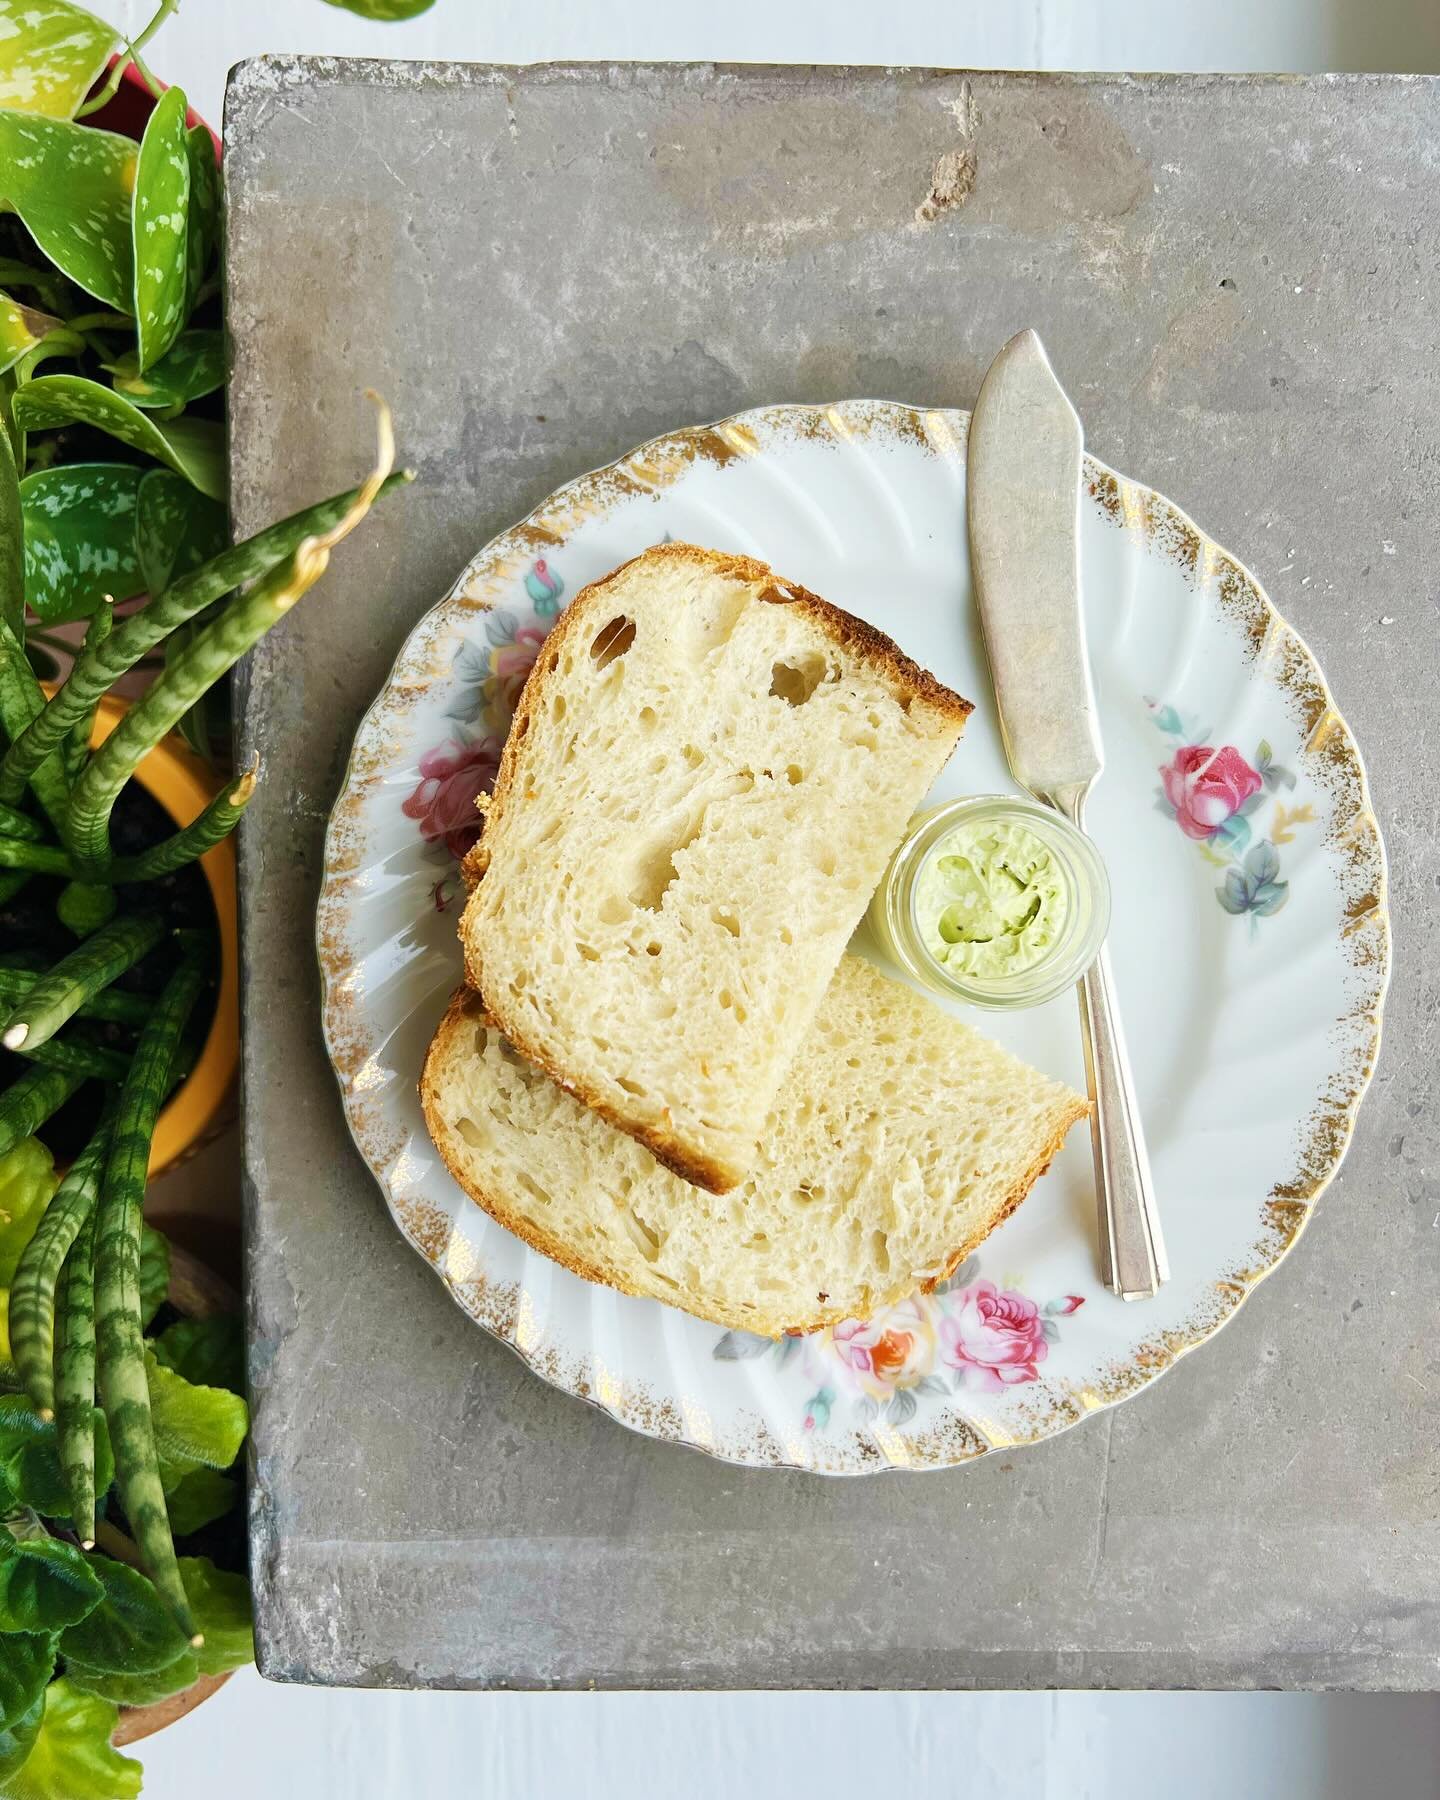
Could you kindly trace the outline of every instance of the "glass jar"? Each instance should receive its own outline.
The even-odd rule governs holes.
[[[892,859],[866,915],[883,949],[903,969],[937,993],[988,1009],[1017,1009],[1041,1004],[1078,982],[1101,949],[1110,921],[1110,889],[1105,867],[1093,842],[1055,810],[1027,798],[990,794],[948,802],[916,816]],[[940,858],[947,856],[946,840],[1004,827],[1013,827],[1041,844],[1049,859],[1042,865],[1047,895],[1034,901],[1035,923],[1044,928],[1022,944],[1017,939],[1012,966],[981,972],[964,971],[941,959],[927,942],[926,921],[932,940],[944,941],[938,922],[932,919]],[[944,910],[948,928],[964,932],[963,901]],[[999,877],[1025,885],[1002,866]],[[952,913],[962,920],[958,927],[949,921]]]

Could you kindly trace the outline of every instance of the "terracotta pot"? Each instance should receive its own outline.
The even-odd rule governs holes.
[[[197,1258],[173,1243],[171,1247],[171,1278],[167,1298],[185,1317],[202,1318],[220,1312],[239,1312],[242,1303],[240,1297],[225,1280]],[[216,1676],[203,1676],[189,1688],[149,1706],[121,1709],[119,1722],[111,1741],[118,1747],[133,1744],[167,1727],[212,1696],[231,1678],[229,1672]]]
[[[161,1112],[153,1140],[149,1171],[153,1178],[202,1144],[218,1121],[237,1068],[239,1045],[237,918],[235,852],[228,838],[199,859],[215,911],[220,947],[220,982],[211,1026],[195,1068]],[[190,824],[220,789],[222,779],[172,734],[142,760],[135,774],[140,785],[180,828]],[[91,740],[93,748],[105,739],[128,710],[128,703],[108,695],[101,699]]]

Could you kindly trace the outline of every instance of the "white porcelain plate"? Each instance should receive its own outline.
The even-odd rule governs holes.
[[[1115,889],[1111,944],[1174,1276],[1155,1301],[1124,1305],[1097,1281],[1090,1148],[1081,1128],[1027,1201],[946,1286],[871,1321],[772,1345],[585,1282],[522,1246],[463,1196],[430,1146],[415,1093],[422,1052],[459,976],[457,857],[474,837],[474,795],[492,779],[511,709],[545,634],[570,596],[623,560],[667,536],[750,555],[875,624],[977,707],[933,798],[1010,789],[972,600],[965,537],[965,414],[856,402],[763,410],[663,439],[562,489],[525,522],[488,545],[411,636],[361,729],[330,827],[319,921],[326,1033],[352,1131],[406,1237],[441,1275],[458,1303],[547,1379],[638,1430],[744,1463],[842,1473],[944,1466],[1047,1436],[1136,1391],[1217,1329],[1294,1242],[1343,1153],[1376,1052],[1389,946],[1383,851],[1356,747],[1307,648],[1274,612],[1253,578],[1165,499],[1089,461],[1081,540],[1087,626],[1108,761],[1088,815]],[[1075,1004],[1068,995],[1034,1012],[975,1020],[1041,1069],[1084,1086]]]

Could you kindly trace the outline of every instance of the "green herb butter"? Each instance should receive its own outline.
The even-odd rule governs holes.
[[[960,975],[990,979],[1031,970],[1050,954],[1066,923],[1071,903],[1066,879],[1051,850],[1036,833],[1017,823],[989,820],[961,824],[938,840],[923,865],[914,886],[915,920],[921,942],[934,960]]]

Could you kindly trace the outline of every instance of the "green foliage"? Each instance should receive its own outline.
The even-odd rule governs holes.
[[[193,1384],[226,1389],[238,1395],[244,1392],[244,1341],[242,1324],[238,1317],[226,1314],[200,1319],[182,1319],[172,1324],[152,1341],[152,1350],[158,1362]]]
[[[54,1670],[55,1658],[55,1640],[50,1634],[13,1634],[5,1638],[0,1663],[0,1729],[14,1730],[25,1722],[42,1696]]]
[[[217,1568],[208,1557],[181,1557],[179,1566],[198,1633],[203,1633],[204,1643],[196,1652],[200,1674],[219,1675],[254,1660],[253,1623],[248,1582],[244,1576]]]
[[[90,425],[173,469],[211,498],[223,500],[225,489],[223,429],[213,420],[182,417],[159,423],[129,400],[97,382],[77,375],[42,376],[20,388],[11,407],[16,422],[28,431],[78,424]]]
[[[7,1800],[132,1800],[141,1792],[142,1764],[117,1752],[109,1741],[119,1719],[116,1705],[63,1679],[53,1683],[45,1696],[44,1717],[26,1761],[0,1790]]]
[[[248,1410],[243,1399],[226,1389],[193,1384],[157,1360],[153,1351],[147,1351],[145,1360],[155,1441],[162,1481],[167,1494],[186,1476],[203,1467],[218,1471],[229,1467],[237,1457],[248,1428]]]
[[[120,36],[113,28],[67,0],[0,0],[0,107],[65,119],[73,114],[100,73]]]
[[[25,1762],[39,1732],[45,1709],[45,1696],[43,1691],[30,1710],[8,1727],[0,1728],[0,1792],[6,1791],[5,1785]]]
[[[25,1395],[0,1395],[0,1507],[25,1506],[48,1518],[69,1519],[70,1498],[59,1455],[55,1421],[41,1419]],[[92,1413],[97,1492],[103,1493],[114,1477],[114,1462],[104,1416],[96,1409]]]
[[[13,111],[0,111],[0,183],[3,193],[50,262],[69,279],[106,304],[128,314],[133,304],[134,269],[131,236],[131,199],[138,147],[130,139],[77,123]]]
[[[182,89],[170,88],[159,98],[147,121],[137,162],[132,218],[135,277],[134,311],[136,322],[139,369],[143,372],[162,357],[176,337],[185,316],[188,293],[187,241],[190,188],[190,159],[185,126],[186,100]]]
[[[190,1687],[200,1676],[195,1654],[188,1650],[160,1670],[143,1674],[118,1675],[91,1670],[73,1661],[67,1664],[67,1677],[73,1686],[120,1706],[136,1707],[154,1704]]]
[[[219,331],[198,329],[182,332],[163,355],[140,374],[137,352],[127,352],[109,367],[115,376],[114,388],[134,404],[146,410],[164,410],[182,406],[218,390],[225,382],[225,357],[223,336]]]
[[[434,0],[327,0],[327,3],[371,20],[391,22],[402,22],[423,14],[434,4]]]
[[[239,1500],[240,1488],[236,1481],[217,1471],[202,1466],[181,1477],[167,1492],[166,1499],[172,1530],[176,1537],[184,1537],[227,1515]]]
[[[73,1545],[46,1536],[18,1542],[0,1530],[0,1635],[15,1632],[43,1634],[77,1624],[99,1605],[106,1593],[85,1554]]]
[[[137,500],[135,547],[144,587],[154,596],[222,552],[226,535],[225,509],[169,470],[154,468],[143,474]]]
[[[170,1282],[170,1250],[168,1241],[163,1234],[146,1224],[141,1226],[139,1286],[140,1296],[140,1316],[142,1328],[148,1325],[165,1299]]]
[[[26,476],[20,487],[24,526],[25,594],[30,607],[45,626],[90,616],[107,595],[118,601],[133,597],[144,585],[137,549],[137,495],[146,471],[131,464],[79,463],[41,470]]]
[[[16,301],[0,292],[0,373],[5,372],[36,349],[51,334],[64,329],[63,321],[49,314]]]
[[[15,1146],[0,1162],[0,1288],[10,1288],[21,1256],[59,1183],[50,1151],[36,1138],[28,1137]]]
[[[99,1673],[142,1674],[164,1669],[188,1648],[186,1637],[157,1592],[152,1582],[137,1570],[110,1558],[92,1557],[90,1563],[104,1591],[98,1603],[79,1622],[61,1631],[58,1648],[63,1656]]]

